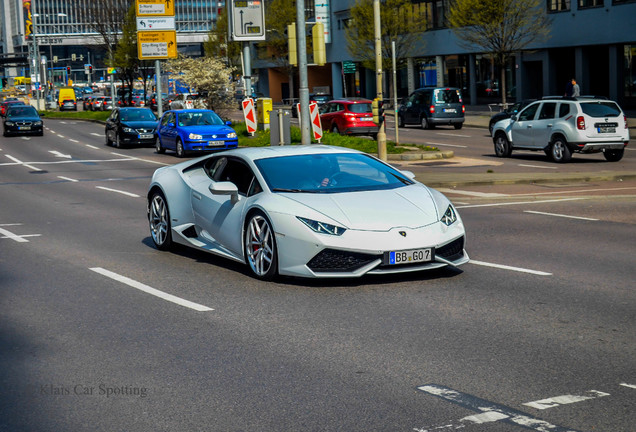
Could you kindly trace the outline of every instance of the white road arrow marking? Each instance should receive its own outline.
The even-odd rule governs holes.
[[[57,157],[71,159],[71,155],[64,154],[58,151],[49,151],[49,152]]]

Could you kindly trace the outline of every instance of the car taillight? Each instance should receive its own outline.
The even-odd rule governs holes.
[[[585,120],[583,116],[578,116],[576,121],[577,127],[577,129],[581,130],[585,130],[586,129]]]
[[[462,113],[465,113],[465,107],[466,106],[462,105]]]
[[[435,107],[434,105],[430,105],[429,110],[431,114],[435,113]]]

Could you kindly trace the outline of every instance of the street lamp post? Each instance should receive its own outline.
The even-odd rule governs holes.
[[[32,65],[33,69],[31,75],[32,81],[34,78],[39,81],[39,52],[37,44],[36,29],[36,22],[37,14],[35,8],[36,1],[31,2],[32,28],[31,36],[32,38],[32,54],[33,52]],[[39,111],[40,107],[40,93],[39,86],[36,86],[36,97],[37,105],[36,107]]]

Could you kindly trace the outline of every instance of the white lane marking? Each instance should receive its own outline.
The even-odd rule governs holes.
[[[463,422],[469,421],[476,424],[480,424],[494,422],[508,418],[509,416],[500,412],[494,411],[487,411],[481,414],[478,414],[465,417],[458,421]]]
[[[18,235],[11,232],[2,228],[0,228],[0,232],[4,237],[1,238],[7,238],[21,243],[28,242],[28,240],[24,239],[23,236]]]
[[[558,217],[575,219],[582,220],[594,221],[598,221],[599,219],[583,217],[566,215],[562,214],[546,213],[548,212],[531,211],[528,210],[523,212],[527,213],[551,216]]]
[[[636,389],[636,385],[625,383],[620,383],[620,386],[623,386],[629,388]]]
[[[542,166],[523,164],[518,164],[518,166],[523,167],[535,168],[544,169],[556,169],[559,167],[546,166]]]
[[[37,171],[42,171],[42,170],[33,166],[23,162],[16,158],[10,155],[6,155],[6,157],[14,161],[16,164],[25,166],[26,167],[32,170]],[[6,164],[9,165],[14,165],[12,164]],[[2,164],[0,164],[0,165],[4,165]]]
[[[86,148],[87,147],[94,149],[98,149],[98,147],[92,145],[86,144]]]
[[[578,395],[565,395],[548,398],[525,403],[522,404],[540,410],[556,407],[563,405],[575,403],[607,396],[611,394],[593,390],[587,392],[588,396]]]
[[[66,137],[60,134],[57,134],[57,136],[61,138],[65,138]]]
[[[164,292],[129,278],[110,271],[99,267],[93,267],[95,268],[90,268],[90,270],[124,284],[167,301],[201,312],[210,311],[215,310],[206,306],[189,301]]]
[[[438,132],[437,135],[447,136],[456,137],[462,137],[469,138],[472,136],[460,134],[446,133],[444,133]]]
[[[566,193],[570,194],[579,193],[602,192],[609,191],[615,191],[632,190],[636,189],[636,187],[623,187],[621,188],[602,188],[594,189],[572,190],[563,190],[547,192],[525,193],[512,194],[509,196],[525,196],[546,195],[562,194]]]
[[[477,197],[506,197],[511,196],[507,194],[495,193],[486,193],[482,192],[470,191],[459,190],[447,188],[437,188],[437,190],[443,193],[454,194],[465,195]]]
[[[25,235],[15,236],[21,238],[30,237],[38,237],[42,235],[40,234],[26,234],[28,235]],[[0,238],[1,239],[7,239],[9,238],[14,239],[13,237],[5,236],[1,237]]]
[[[114,162],[142,160],[143,162],[143,159],[127,158],[123,159],[109,159],[75,160],[63,160],[57,161],[35,162],[37,161],[28,162],[28,164],[36,165],[53,165],[58,164],[81,163],[91,163]],[[14,159],[17,163],[0,163],[0,166],[6,166],[19,164],[26,165],[26,163]],[[38,171],[40,169],[34,168]],[[8,154],[7,157],[11,158]]]
[[[140,196],[136,194],[120,190],[108,188],[100,186],[96,186],[96,188],[103,190],[117,193],[132,197],[137,198],[141,197]]]
[[[74,182],[78,182],[78,180],[62,176],[56,176],[59,178],[66,181]]]
[[[100,134],[92,132],[91,135],[102,137],[103,137],[103,134]]]
[[[457,207],[458,209],[465,208],[492,207],[497,206],[520,205],[524,205],[544,203],[561,202],[566,201],[583,200],[589,198],[583,197],[576,197],[574,198],[569,198],[549,200],[530,201],[518,202],[499,203],[483,204],[460,206]]]
[[[167,166],[172,165],[166,163],[150,160],[139,158],[133,156],[120,154],[121,153],[111,152],[111,154],[128,158],[132,160],[136,160],[145,162],[158,165]]]
[[[522,268],[504,265],[473,260],[472,259],[468,262],[473,264],[478,265],[495,268],[520,272],[525,273],[533,274],[543,276],[551,276],[552,273]]]
[[[49,151],[49,153],[50,153],[57,157],[71,159],[71,155],[69,154],[64,154],[58,151]]]
[[[69,141],[75,143],[79,143],[79,141],[74,139],[69,139]]]
[[[467,146],[461,145],[456,145],[443,143],[427,142],[424,144],[435,146],[444,146],[462,148],[467,148]]]

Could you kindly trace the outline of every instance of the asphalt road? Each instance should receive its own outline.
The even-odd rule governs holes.
[[[153,170],[178,161],[171,154],[157,155],[149,148],[115,150],[104,145],[103,126],[93,123],[47,120],[44,138],[0,138],[0,379],[0,430],[139,431],[439,431],[633,431],[636,420],[636,295],[634,291],[636,240],[636,185],[634,181],[540,185],[447,187],[445,191],[458,207],[468,231],[467,249],[472,261],[459,271],[450,270],[348,281],[310,281],[285,278],[269,284],[252,279],[240,264],[186,249],[160,253],[152,245],[147,228],[145,194]],[[481,140],[452,140],[485,155]],[[435,169],[460,175],[465,168],[437,165]]]

